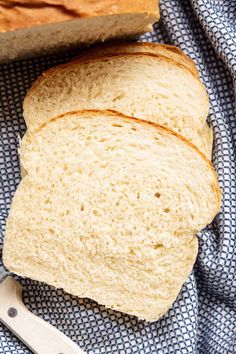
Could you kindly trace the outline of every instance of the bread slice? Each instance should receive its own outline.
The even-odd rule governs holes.
[[[79,60],[75,62],[59,66],[48,71],[39,78],[27,95],[24,102],[24,116],[29,130],[35,129],[52,117],[72,110],[83,109],[113,109],[132,116],[159,123],[168,127],[188,138],[207,154],[208,148],[201,135],[205,125],[209,107],[208,98],[204,87],[198,78],[184,66],[166,58],[149,53],[125,53],[127,54],[107,55],[98,58],[94,57]]]
[[[150,42],[139,42],[131,41],[129,42],[110,42],[101,44],[94,47],[84,49],[81,53],[77,58],[73,59],[73,61],[83,58],[87,57],[88,58],[101,56],[109,54],[111,55],[115,54],[136,53],[149,53],[159,55],[163,57],[174,61],[184,66],[188,69],[199,79],[199,74],[196,66],[194,62],[182,51],[178,47],[170,45],[163,44]]]
[[[171,305],[176,298],[184,282],[191,271],[197,252],[197,241],[194,234],[211,221],[219,211],[221,195],[216,176],[211,164],[197,149],[183,138],[163,127],[113,112],[99,111],[83,111],[69,113],[53,119],[34,132],[28,132],[23,139],[20,150],[21,161],[26,173],[15,194],[7,223],[3,254],[4,264],[10,271],[23,276],[48,283],[80,297],[88,297],[108,307],[148,320],[157,320]]]
[[[91,43],[104,41],[109,39],[133,37],[152,30],[152,26],[159,18],[158,0],[145,0],[141,1],[131,0],[79,0],[52,0],[54,1],[36,0],[32,1],[26,0],[0,0],[0,62],[39,55],[60,50]]]
[[[173,60],[177,64],[183,65],[186,69],[190,70],[195,77],[199,78],[198,70],[195,64],[185,53],[175,46],[157,43],[136,42],[122,42],[106,43],[84,50],[78,57],[73,60],[73,62],[83,58],[84,59],[86,58],[97,57],[109,54],[111,55],[115,54],[136,53],[150,53],[154,54],[159,55],[169,60]],[[206,122],[204,127],[201,133],[202,143],[204,147],[203,151],[205,152],[207,157],[211,159],[212,152],[213,138],[213,131]]]

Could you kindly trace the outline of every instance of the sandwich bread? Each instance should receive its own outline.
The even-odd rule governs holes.
[[[191,270],[197,254],[197,240],[194,235],[211,221],[220,209],[221,194],[213,167],[203,154],[184,138],[162,126],[109,111],[79,111],[65,114],[51,120],[47,120],[42,126],[27,132],[22,141],[20,152],[21,161],[25,174],[15,194],[7,223],[3,255],[4,265],[14,273],[53,285],[79,297],[88,297],[108,307],[151,321],[156,320],[170,308]],[[57,108],[47,105],[52,110]]]
[[[182,64],[184,57],[179,61],[152,53],[127,53],[120,54],[107,54],[96,57],[82,57],[73,62],[51,69],[39,78],[28,93],[24,102],[24,117],[29,130],[34,130],[51,118],[72,110],[95,109],[113,109],[127,115],[132,116],[161,124],[179,133],[191,141],[210,158],[209,136],[211,132],[206,125],[206,118],[208,114],[209,106],[208,98],[204,87],[197,76],[189,68],[189,60],[186,65]]]

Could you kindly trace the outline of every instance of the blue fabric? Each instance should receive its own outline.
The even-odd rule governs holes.
[[[235,176],[236,162],[235,146],[236,140],[236,113],[235,109],[236,75],[236,0],[162,0],[160,4],[162,20],[156,25],[153,32],[142,37],[141,40],[175,44],[193,59],[197,65],[209,95],[211,104],[209,119],[214,131],[213,162],[217,172],[224,196],[222,210],[213,223],[199,234],[199,255],[193,272],[185,284],[177,300],[165,316],[157,322],[149,324],[132,317],[108,310],[87,299],[78,299],[44,285],[28,280],[20,280],[24,287],[24,300],[29,309],[54,325],[61,330],[90,354],[111,353],[127,354],[131,353],[180,354],[196,353],[203,354],[236,354],[236,180]],[[15,189],[19,181],[19,164],[17,152],[19,141],[25,130],[21,105],[25,92],[40,73],[50,67],[69,60],[76,53],[67,53],[56,56],[49,56],[0,66],[0,209],[1,237],[3,237],[5,221]],[[30,353],[6,328],[0,324],[0,354],[17,354]]]

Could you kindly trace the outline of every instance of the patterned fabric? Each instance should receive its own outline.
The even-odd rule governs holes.
[[[235,110],[236,50],[236,0],[162,0],[160,5],[162,19],[155,27],[155,31],[142,37],[142,41],[153,41],[175,44],[193,59],[200,70],[201,78],[207,89],[211,104],[209,119],[214,131],[213,163],[217,171],[224,196],[222,210],[212,224],[199,234],[199,255],[193,272],[185,284],[180,294],[172,307],[162,319],[154,323],[147,323],[117,312],[107,310],[88,299],[78,299],[39,283],[28,280],[20,279],[24,287],[24,300],[29,309],[61,330],[90,354],[111,353],[127,354],[131,353],[149,354],[186,354],[190,353],[209,354],[236,354],[236,348],[236,170],[236,114]],[[26,91],[41,72],[52,66],[69,60],[76,53],[67,53],[56,56],[49,56],[0,66],[0,206],[1,240],[4,232],[5,221],[15,189],[20,180],[17,150],[19,145],[19,139],[25,131],[21,105]],[[0,323],[0,354],[21,354],[31,353]]]

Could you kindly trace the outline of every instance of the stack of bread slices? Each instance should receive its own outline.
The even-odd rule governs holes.
[[[71,62],[51,69],[39,78],[28,93],[24,102],[24,115],[28,130],[21,143],[20,154],[23,178],[15,194],[7,223],[4,248],[4,263],[8,269],[20,275],[53,285],[79,297],[88,297],[107,307],[127,313],[149,321],[157,320],[171,307],[193,267],[197,253],[197,233],[211,222],[220,209],[221,195],[216,174],[210,161],[212,145],[212,131],[206,122],[209,106],[207,94],[193,62],[177,48],[159,44],[137,43],[121,43],[102,46],[87,50]]]

